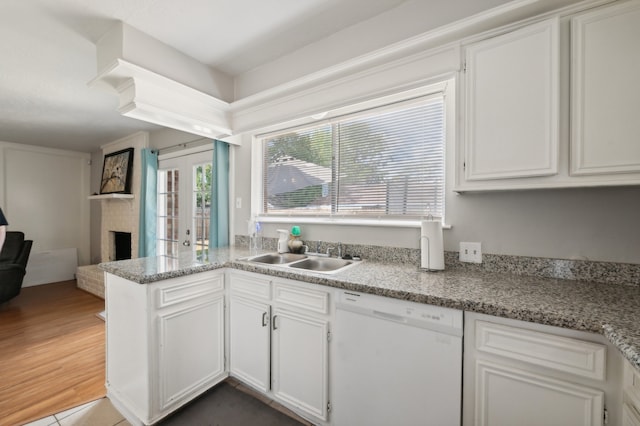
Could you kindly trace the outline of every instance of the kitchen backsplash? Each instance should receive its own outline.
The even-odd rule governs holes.
[[[489,254],[483,253],[481,264],[460,262],[458,258],[458,252],[446,251],[445,256],[445,264],[447,269],[462,269],[470,271],[478,271],[493,272],[573,280],[579,280],[640,286],[640,265],[636,264],[559,259]],[[395,263],[420,264],[420,249],[415,249],[342,243],[343,254],[359,255],[363,258],[381,262]],[[263,237],[263,250],[270,251],[275,251],[277,246],[277,238]],[[235,246],[249,247],[249,237],[242,235],[235,235]],[[332,255],[336,255],[337,243],[327,242],[321,242],[319,251],[325,253],[328,247],[333,247]],[[305,241],[311,252],[316,251],[316,241]]]

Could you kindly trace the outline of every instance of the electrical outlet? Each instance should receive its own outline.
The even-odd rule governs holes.
[[[482,259],[481,242],[460,242],[459,259],[462,262],[478,263],[482,263]]]

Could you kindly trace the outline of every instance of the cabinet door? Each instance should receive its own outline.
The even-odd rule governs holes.
[[[636,409],[631,405],[625,403],[623,406],[622,422],[622,426],[640,426],[640,414],[637,409]]]
[[[483,361],[476,361],[475,425],[505,426],[518,425],[558,425],[569,426],[602,425],[603,417],[604,393],[599,390],[515,369],[499,366]]]
[[[466,49],[465,103],[465,158],[460,166],[464,167],[466,180],[486,180],[553,175],[558,172],[559,138],[559,43],[557,18],[470,45]]]
[[[204,303],[187,303],[160,312],[158,316],[159,373],[160,381],[160,409],[162,410],[190,395],[209,387],[224,376],[224,294],[220,293]]]
[[[631,2],[625,4],[607,7],[586,13],[572,19],[572,106],[571,173],[575,175],[606,174],[640,172],[640,145],[638,137],[640,133],[640,86],[637,79],[640,74],[640,50],[637,45],[640,38],[640,2]]]
[[[264,392],[269,391],[270,363],[270,305],[253,301],[240,297],[232,295],[230,299],[230,372],[235,376]]]
[[[272,388],[275,396],[281,400],[294,406],[303,411],[323,420],[327,420],[328,388],[328,321],[295,314],[274,308],[272,323]]]

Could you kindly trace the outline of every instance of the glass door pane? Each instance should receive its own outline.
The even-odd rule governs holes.
[[[199,253],[209,247],[209,233],[211,201],[212,175],[212,163],[206,163],[193,166],[193,211],[194,246]]]
[[[160,160],[158,174],[158,218],[157,241],[157,255],[176,257],[180,250],[184,250],[188,247],[200,252],[208,247],[211,200],[211,191],[213,175],[212,166],[212,151]]]
[[[157,210],[158,214],[157,229],[157,255],[177,256],[179,248],[179,203],[180,199],[179,194],[179,179],[180,171],[176,168],[172,168],[158,171],[158,179]]]

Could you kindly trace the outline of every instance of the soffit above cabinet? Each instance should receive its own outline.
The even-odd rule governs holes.
[[[460,70],[459,40],[505,25],[513,25],[514,21],[534,19],[536,13],[548,14],[555,8],[574,4],[573,0],[554,1],[550,0],[516,0],[355,57],[350,58],[332,66],[320,68],[302,76],[294,76],[288,80],[238,99],[236,94],[241,93],[242,80],[212,70],[181,53],[122,23],[117,23],[97,44],[97,54],[99,75],[89,83],[96,87],[106,87],[119,97],[118,111],[123,115],[210,138],[223,138],[228,135],[256,131],[275,125],[288,126],[294,121],[312,122],[311,115],[330,111],[434,83],[434,79],[452,75]]]
[[[221,100],[121,59],[117,59],[108,69],[91,81],[88,85],[115,92],[119,98],[119,105],[118,110],[122,115],[153,123],[210,138],[220,138],[231,135],[231,126],[228,116],[229,104]]]

